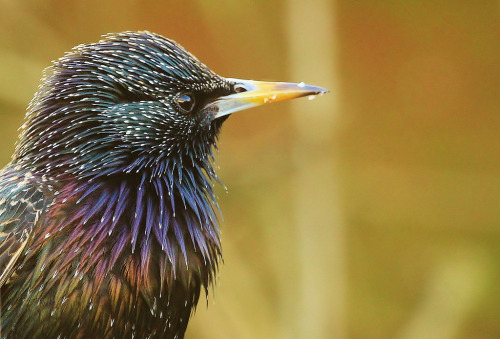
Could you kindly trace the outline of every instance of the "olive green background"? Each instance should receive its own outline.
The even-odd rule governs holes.
[[[104,33],[128,30],[150,30],[178,41],[216,72],[227,77],[304,82],[329,88],[332,93],[315,99],[268,105],[229,117],[219,142],[218,173],[228,189],[218,188],[224,220],[221,224],[224,258],[218,279],[206,304],[202,299],[185,337],[190,338],[500,338],[500,329],[500,1],[292,1],[168,1],[0,0],[0,162],[8,163],[26,107],[37,88],[44,67],[77,44],[95,41]]]

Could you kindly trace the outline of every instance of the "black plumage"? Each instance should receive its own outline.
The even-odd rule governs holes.
[[[302,84],[269,83],[223,78],[214,73],[175,42],[150,32],[125,32],[108,35],[97,43],[77,46],[47,69],[39,90],[30,104],[19,142],[11,162],[0,173],[0,283],[3,338],[182,338],[190,316],[199,299],[201,289],[207,289],[214,278],[221,254],[217,221],[219,212],[212,184],[218,180],[213,168],[213,151],[222,124],[230,113],[267,102],[323,93],[323,89]]]

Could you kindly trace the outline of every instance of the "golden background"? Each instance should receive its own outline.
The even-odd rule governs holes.
[[[129,30],[150,30],[178,41],[212,69],[223,76],[265,80],[300,81],[329,88],[332,92],[311,102],[305,99],[266,106],[233,115],[225,124],[220,141],[219,174],[229,191],[218,189],[223,216],[222,231],[224,263],[207,307],[202,299],[188,329],[187,338],[500,338],[500,1],[328,1],[324,0],[238,1],[137,1],[0,0],[0,162],[8,163],[26,107],[37,88],[43,69],[75,44],[97,41],[101,34]]]

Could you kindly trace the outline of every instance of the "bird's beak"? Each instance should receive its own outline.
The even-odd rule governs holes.
[[[218,113],[214,116],[217,118],[239,111],[269,103],[287,100],[305,96],[320,95],[327,93],[329,91],[320,87],[312,86],[301,83],[269,82],[227,78],[228,81],[234,83],[234,88],[237,93],[221,97],[210,103],[207,107],[216,109]]]

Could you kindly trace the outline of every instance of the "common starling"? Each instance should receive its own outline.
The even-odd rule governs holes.
[[[325,93],[324,89],[303,84],[263,82],[226,78],[217,75],[174,41],[149,32],[124,32],[104,36],[99,42],[77,46],[47,69],[39,89],[30,104],[12,161],[0,173],[0,271],[2,338],[182,338],[202,288],[206,290],[213,280],[222,254],[218,226],[219,211],[212,185],[218,181],[213,165],[217,137],[223,123],[231,113],[269,102]]]

